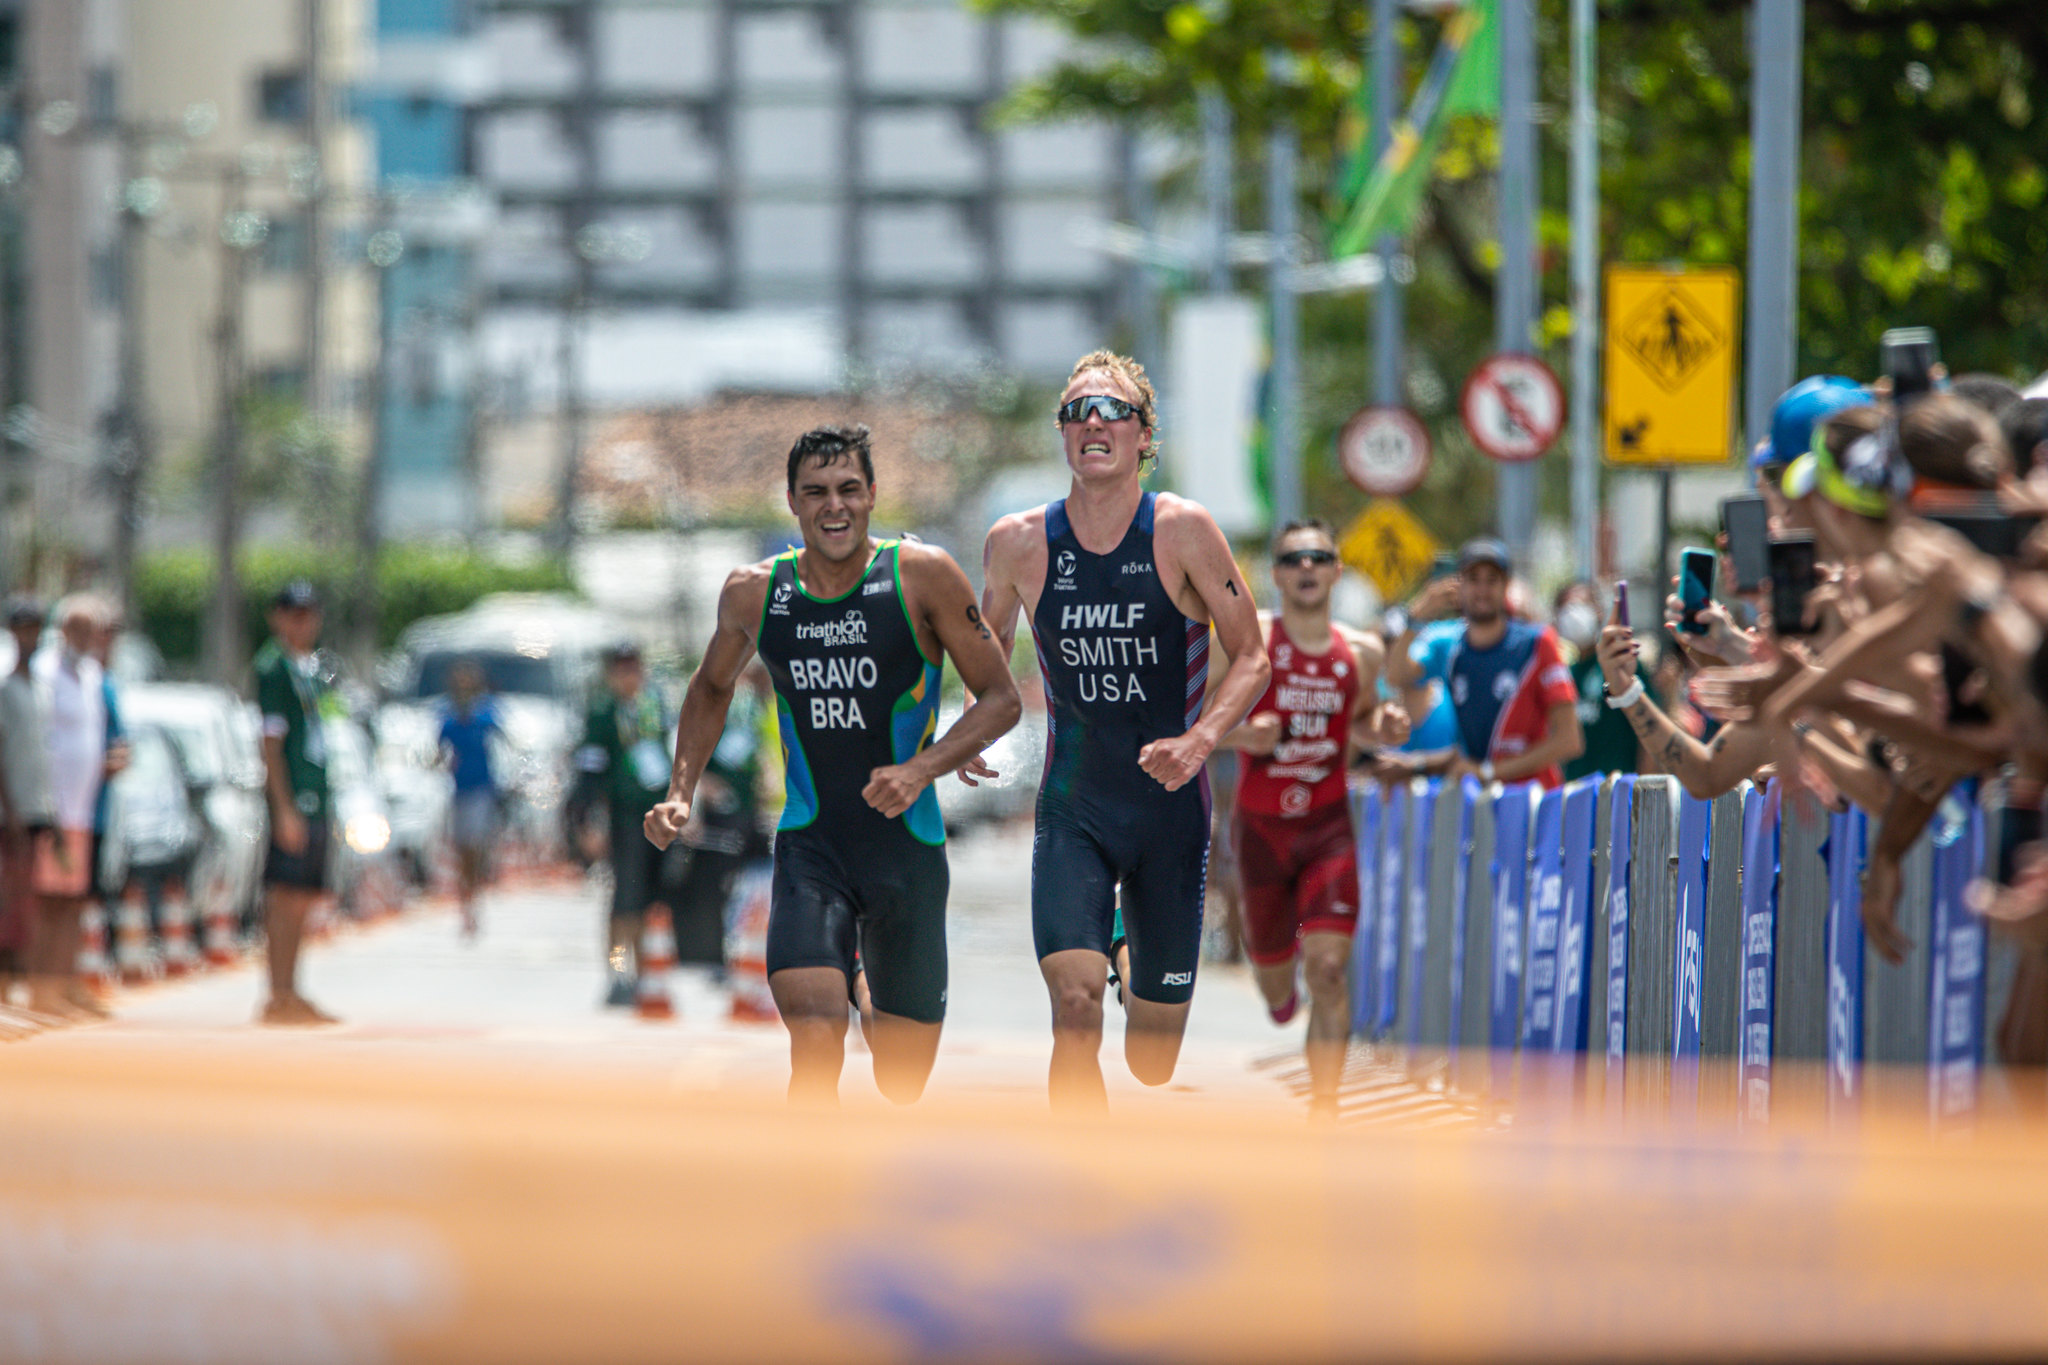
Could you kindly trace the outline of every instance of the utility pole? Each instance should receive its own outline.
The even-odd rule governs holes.
[[[1216,294],[1229,292],[1231,282],[1228,249],[1232,223],[1232,192],[1233,184],[1232,123],[1229,106],[1219,91],[1211,90],[1201,93],[1199,104],[1203,138],[1201,173],[1208,225],[1204,266],[1206,291]]]
[[[563,216],[563,230],[571,261],[572,281],[563,304],[557,351],[561,439],[560,474],[552,548],[566,560],[573,548],[586,419],[580,352],[594,280],[594,259],[599,245],[590,236],[598,191],[597,118],[598,74],[594,0],[574,0],[560,15],[576,55],[578,75],[575,96],[567,108],[567,133],[577,161],[575,190]]]
[[[1771,410],[1778,396],[1792,384],[1796,362],[1798,206],[1803,60],[1803,0],[1757,0],[1753,21],[1752,170],[1750,190],[1745,398],[1746,431],[1750,448],[1767,434]]]
[[[1536,81],[1536,57],[1531,0],[1498,0],[1502,73],[1499,182],[1501,263],[1496,282],[1496,351],[1525,353],[1531,347],[1538,302],[1535,250],[1538,157],[1533,110]],[[1497,465],[1497,518],[1500,534],[1518,565],[1527,570],[1537,510],[1537,461]]]
[[[310,160],[304,214],[305,238],[303,340],[306,408],[315,419],[325,415],[328,398],[324,352],[326,252],[325,204],[327,189],[325,146],[328,85],[325,67],[325,0],[303,0],[305,105],[303,134]]]
[[[215,547],[216,577],[205,633],[205,666],[210,681],[234,687],[246,662],[247,646],[243,629],[244,601],[237,558],[241,536],[242,434],[241,407],[245,386],[245,358],[242,327],[249,249],[262,239],[255,220],[245,207],[245,175],[239,163],[230,163],[221,173],[222,211],[218,228],[220,291],[215,329],[217,388],[212,479],[216,506]]]
[[[1571,0],[1570,65],[1572,83],[1570,180],[1572,332],[1572,391],[1570,421],[1574,547],[1578,577],[1590,580],[1596,571],[1598,503],[1597,358],[1598,354],[1599,166],[1595,89],[1596,13],[1594,0]]]
[[[376,563],[381,542],[382,490],[390,432],[387,415],[394,334],[394,292],[391,285],[392,272],[404,254],[404,241],[393,226],[390,199],[379,195],[369,242],[369,259],[376,271],[377,343],[369,378],[372,430],[357,509],[352,621],[354,654],[360,665],[368,666],[375,656],[381,620],[381,606],[376,583]]]
[[[1275,529],[1302,515],[1302,477],[1299,444],[1299,308],[1294,279],[1296,223],[1297,132],[1283,112],[1269,135],[1267,209],[1271,249],[1268,271],[1272,340],[1268,433]]]
[[[147,412],[142,306],[143,302],[143,251],[146,227],[145,205],[137,201],[142,174],[141,155],[146,128],[122,125],[116,129],[120,162],[118,298],[117,399],[107,427],[115,505],[108,570],[115,586],[124,620],[135,619],[135,566],[139,541],[141,494],[151,462],[153,434]]]
[[[1373,402],[1390,406],[1401,402],[1404,364],[1404,296],[1391,266],[1400,246],[1398,238],[1384,234],[1374,246],[1383,268],[1372,301],[1373,347]],[[1369,154],[1376,163],[1390,141],[1401,89],[1401,68],[1398,24],[1399,0],[1373,0],[1372,25],[1367,56],[1373,84]]]

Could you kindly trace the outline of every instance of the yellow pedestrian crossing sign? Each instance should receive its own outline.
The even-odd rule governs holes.
[[[1628,464],[1725,463],[1735,454],[1734,389],[1738,285],[1736,273],[1729,269],[1613,266],[1605,276],[1605,455],[1610,462]]]
[[[1344,562],[1373,580],[1384,601],[1403,595],[1429,568],[1440,545],[1429,532],[1401,503],[1388,499],[1374,499],[1352,520],[1340,539],[1338,549]]]

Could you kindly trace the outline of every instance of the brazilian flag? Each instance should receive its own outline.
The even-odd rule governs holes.
[[[1376,160],[1366,157],[1362,137],[1347,165],[1337,190],[1347,207],[1330,243],[1334,259],[1361,254],[1383,235],[1406,236],[1426,190],[1442,133],[1452,118],[1462,115],[1498,115],[1500,86],[1499,32],[1494,0],[1468,0],[1445,24],[1440,43],[1405,115],[1396,122],[1387,145]],[[1360,94],[1345,122],[1346,132],[1358,125],[1358,116],[1369,96],[1369,84],[1361,81]]]

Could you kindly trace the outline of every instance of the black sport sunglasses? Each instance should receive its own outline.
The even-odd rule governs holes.
[[[1338,556],[1330,550],[1317,548],[1306,548],[1275,555],[1275,566],[1297,568],[1327,565],[1335,562]]]
[[[1141,414],[1138,406],[1117,397],[1108,395],[1084,395],[1073,399],[1057,408],[1057,419],[1063,425],[1082,420],[1092,411],[1106,422],[1121,421]]]

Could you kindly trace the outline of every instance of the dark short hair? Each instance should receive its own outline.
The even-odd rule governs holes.
[[[1983,407],[1951,394],[1934,394],[1907,405],[1899,415],[1899,451],[1917,475],[1949,484],[1988,489],[1996,486],[1999,474],[2012,467],[2005,439],[1996,420]]]
[[[1321,534],[1331,541],[1333,547],[1337,542],[1337,533],[1333,525],[1321,517],[1309,516],[1295,518],[1285,523],[1273,535],[1271,545],[1276,548],[1286,537],[1297,532],[1309,531]]]
[[[1997,418],[2023,397],[2020,390],[2008,380],[2000,376],[1986,373],[1970,373],[1952,378],[1949,391],[1954,396],[1975,404]]]
[[[1998,420],[2010,450],[2016,476],[2025,478],[2035,466],[2038,447],[2048,443],[2048,398],[2027,398],[2008,407]]]
[[[791,447],[787,462],[787,481],[789,491],[793,492],[797,473],[805,463],[829,464],[850,453],[856,457],[864,480],[872,486],[874,479],[869,428],[863,424],[820,426],[804,433]]]

